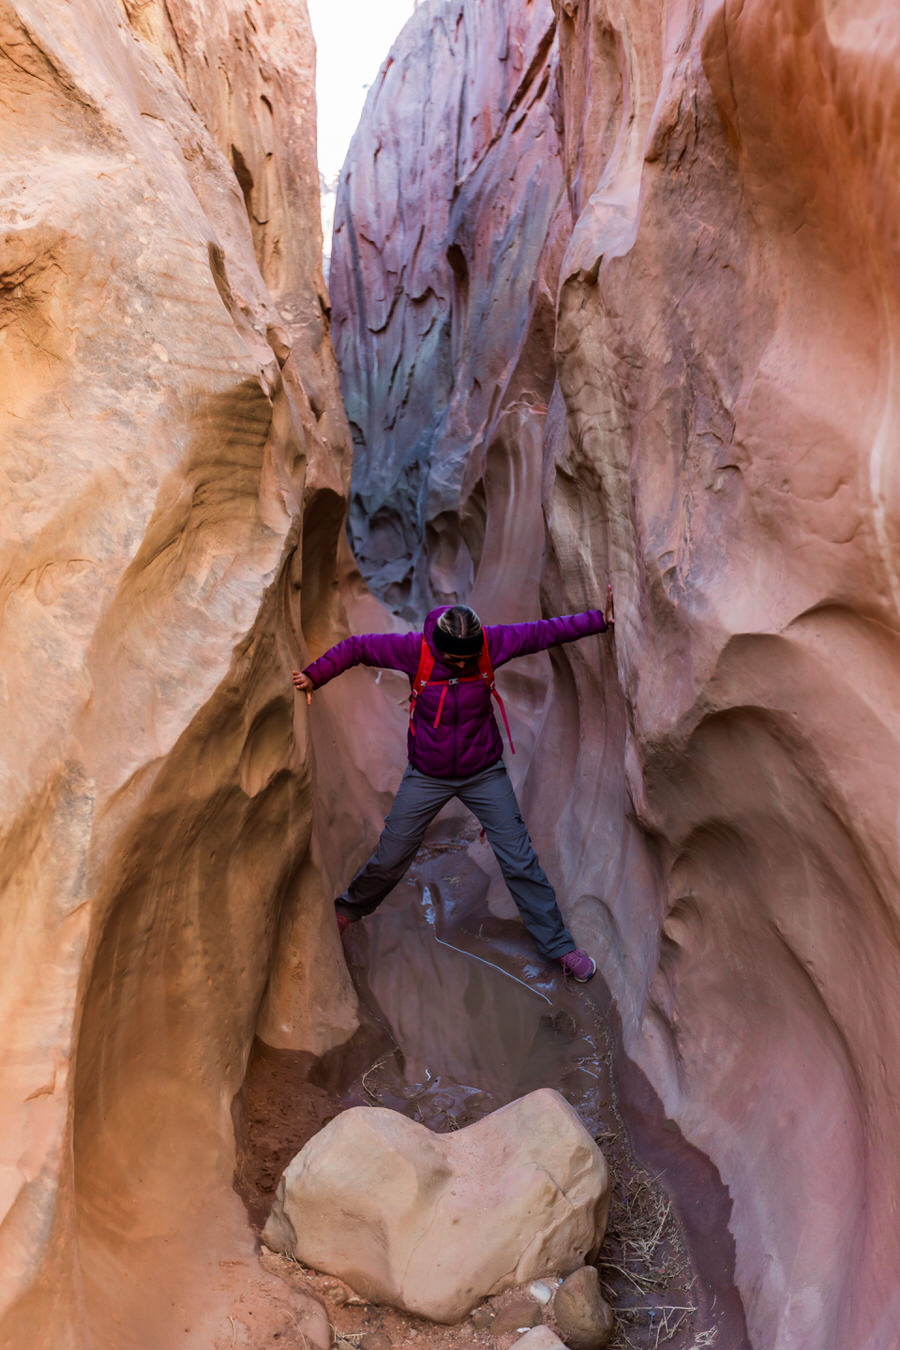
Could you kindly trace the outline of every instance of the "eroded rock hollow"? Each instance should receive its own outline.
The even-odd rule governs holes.
[[[356,444],[351,533],[370,584],[402,613],[417,614],[431,599],[466,598],[494,622],[600,604],[609,577],[618,601],[615,655],[597,667],[576,647],[563,649],[517,690],[531,741],[523,805],[577,938],[597,953],[621,1015],[626,1046],[687,1138],[712,1159],[730,1195],[736,1274],[753,1346],[823,1350],[888,1350],[898,1324],[895,1140],[898,1136],[898,791],[900,539],[897,358],[900,17],[890,0],[749,0],[746,4],[608,0],[430,0],[409,23],[372,91],[339,185],[331,279],[342,386]]]

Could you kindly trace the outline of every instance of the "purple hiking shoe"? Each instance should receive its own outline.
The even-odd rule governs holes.
[[[571,975],[578,983],[587,983],[597,971],[596,962],[584,951],[577,948],[559,958],[565,975]]]

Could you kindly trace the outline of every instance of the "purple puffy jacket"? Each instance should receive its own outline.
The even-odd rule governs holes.
[[[437,729],[434,725],[443,686],[429,684],[418,697],[415,715],[416,734],[407,736],[409,761],[416,769],[432,777],[460,777],[475,774],[495,763],[502,755],[503,743],[494,718],[490,693],[483,680],[449,686]],[[423,633],[413,632],[405,634],[371,634],[354,636],[335,645],[304,670],[317,689],[353,665],[360,664],[403,671],[412,683],[418,670]],[[485,626],[488,648],[494,669],[513,659],[607,630],[602,611],[591,610],[574,615],[518,624]],[[423,634],[436,659],[430,680],[441,681],[478,673],[477,657],[463,672],[444,663],[432,639],[437,620],[448,606],[441,606],[427,614]]]

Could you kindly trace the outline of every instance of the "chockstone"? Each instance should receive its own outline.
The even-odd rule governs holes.
[[[439,1135],[398,1113],[380,1108],[354,1108],[339,1115],[310,1140],[289,1165],[281,1179],[262,1240],[275,1251],[284,1251],[311,1268],[340,1278],[366,1298],[441,1323],[458,1323],[486,1298],[553,1272],[576,1271],[597,1253],[605,1232],[609,1201],[609,1179],[603,1154],[571,1106],[553,1089],[540,1089],[451,1134]]]

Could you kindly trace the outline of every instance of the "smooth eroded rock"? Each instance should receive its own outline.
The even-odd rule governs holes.
[[[515,1350],[565,1350],[564,1342],[547,1326],[538,1326],[529,1331],[515,1343]]]
[[[0,11],[0,178],[0,391],[0,653],[1,971],[4,1037],[0,1076],[2,1278],[0,1344],[119,1347],[132,1331],[145,1349],[216,1342],[216,1315],[232,1340],[228,1316],[253,1248],[232,1188],[235,1134],[227,1103],[239,1093],[257,1024],[267,1044],[321,1056],[356,1031],[355,997],[333,928],[331,879],[313,859],[315,820],[312,743],[326,711],[295,697],[289,671],[347,632],[336,579],[351,450],[328,333],[328,301],[321,274],[313,41],[305,0],[171,0],[109,5],[105,0],[14,0]],[[344,803],[348,762],[330,739],[315,789],[323,800],[337,761]]]
[[[484,1298],[552,1270],[573,1270],[598,1249],[605,1230],[609,1193],[604,1157],[571,1107],[556,1092],[542,1088],[458,1132],[441,1136],[395,1112],[360,1107],[343,1113],[316,1135],[292,1161],[281,1180],[263,1240],[275,1250],[286,1250],[311,1267],[339,1276],[375,1302],[390,1304],[439,1322],[457,1322]]]
[[[512,1302],[497,1312],[491,1329],[494,1336],[498,1336],[508,1332],[537,1326],[542,1320],[540,1306],[533,1300],[524,1295],[517,1298]]]
[[[558,57],[551,0],[526,3],[475,3],[420,6],[396,41],[383,74],[374,85],[338,186],[331,274],[335,343],[355,446],[350,530],[357,556],[375,593],[413,618],[432,594],[448,600],[469,587],[478,558],[508,577],[507,596],[538,580],[528,544],[540,545],[540,439],[555,376],[552,331],[559,265],[571,225],[557,113]],[[474,484],[469,461],[475,427],[485,464],[484,484],[461,535],[456,516]],[[517,537],[484,528],[497,510]]]
[[[571,1350],[603,1350],[612,1335],[614,1322],[612,1310],[601,1294],[598,1271],[593,1266],[584,1266],[569,1275],[557,1293],[554,1305],[554,1314],[563,1337]]]

